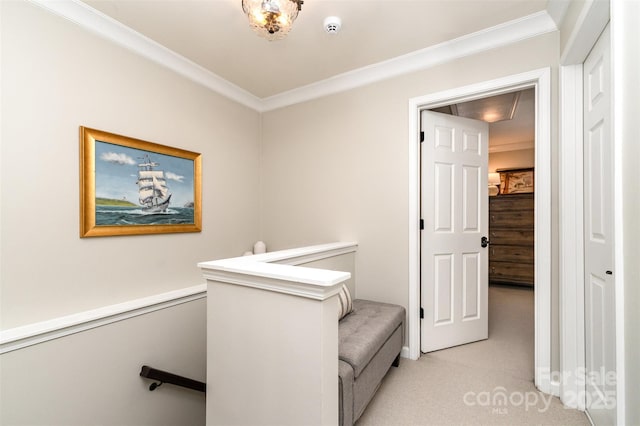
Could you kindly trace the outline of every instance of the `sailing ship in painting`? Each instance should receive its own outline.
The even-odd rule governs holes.
[[[122,226],[194,224],[196,207],[192,197],[194,193],[193,182],[193,161],[159,153],[122,147],[117,152],[112,144],[96,141],[95,214],[95,226]]]
[[[138,165],[139,169],[137,182],[139,195],[139,201],[142,206],[143,213],[164,213],[169,206],[172,195],[167,185],[163,170],[156,169],[160,163],[153,162],[148,155],[145,155],[142,162]]]

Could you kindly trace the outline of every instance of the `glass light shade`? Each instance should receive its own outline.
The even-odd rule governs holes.
[[[278,40],[284,38],[291,29],[291,27],[298,15],[302,2],[294,0],[242,0],[243,11],[248,16],[251,28],[260,36],[269,40]]]

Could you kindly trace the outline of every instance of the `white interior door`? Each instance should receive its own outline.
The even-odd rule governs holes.
[[[584,63],[584,171],[585,192],[584,196],[585,222],[585,284],[586,408],[595,425],[616,425],[615,389],[616,391],[615,281],[614,261],[613,188],[613,141],[611,129],[611,69],[609,28],[607,27]]]
[[[488,196],[487,192],[488,142],[488,126],[486,122],[427,111],[422,111],[421,116],[421,127],[424,134],[421,156],[421,213],[424,225],[421,237],[421,304],[424,314],[421,324],[421,352],[428,352],[488,338],[488,248],[481,246],[481,238],[488,235]]]

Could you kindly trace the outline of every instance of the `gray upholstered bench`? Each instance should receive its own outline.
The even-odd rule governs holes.
[[[353,311],[339,321],[339,424],[343,426],[351,426],[357,421],[372,398],[380,385],[382,380],[392,365],[398,366],[404,338],[404,331],[405,309],[400,306],[363,300],[353,300]]]

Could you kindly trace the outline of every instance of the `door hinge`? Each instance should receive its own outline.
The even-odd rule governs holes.
[[[424,310],[421,306],[420,311],[420,319],[424,319]]]
[[[424,230],[424,220],[422,219],[420,219],[420,230]]]
[[[420,134],[420,143],[423,143],[424,141],[424,131],[421,131]]]

